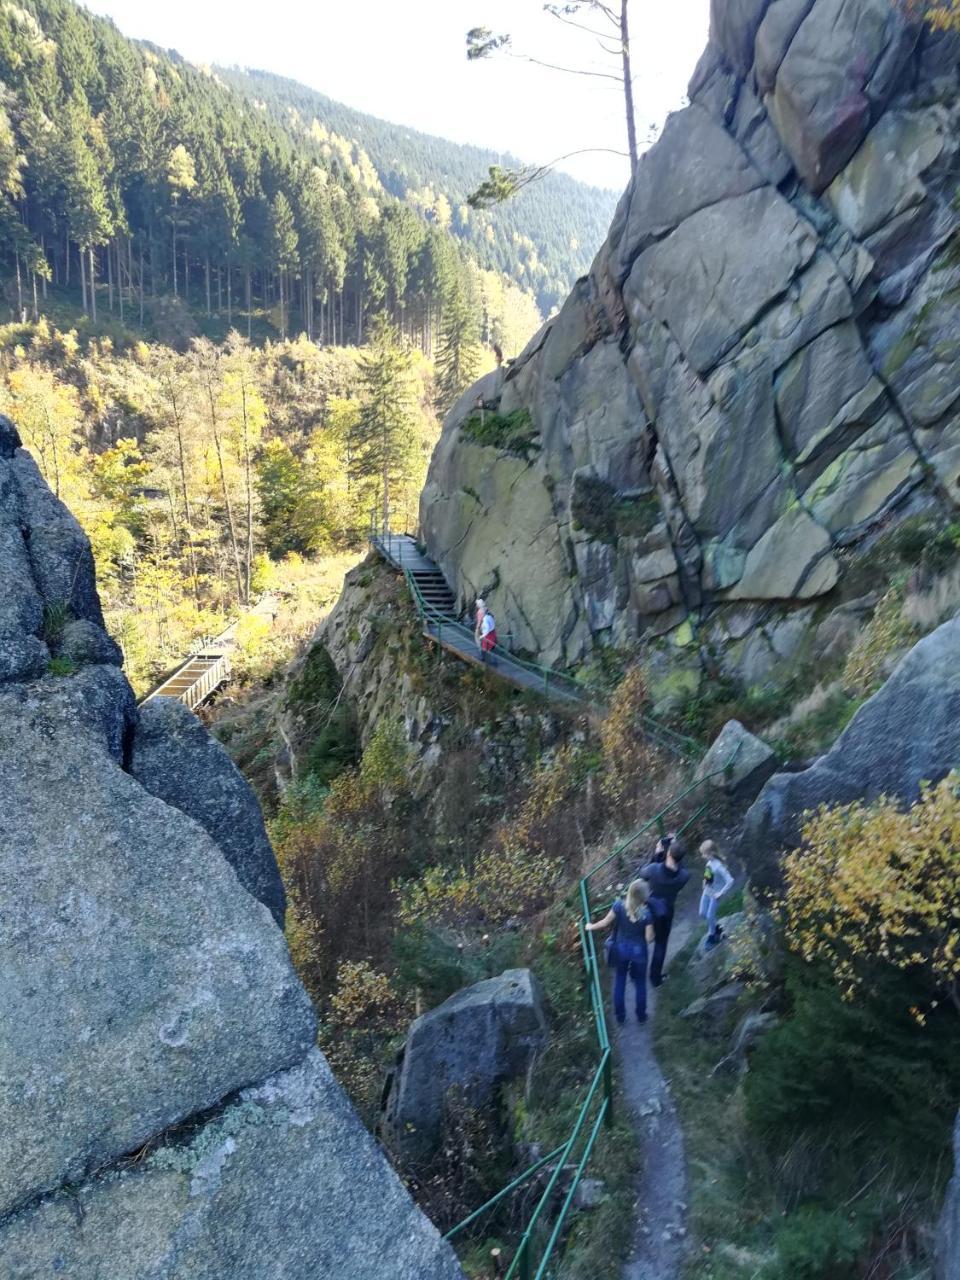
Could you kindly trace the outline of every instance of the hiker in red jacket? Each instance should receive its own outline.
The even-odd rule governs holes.
[[[481,660],[485,660],[486,655],[492,653],[497,643],[496,625],[494,617],[488,608],[484,605],[484,612],[478,627],[478,636]]]

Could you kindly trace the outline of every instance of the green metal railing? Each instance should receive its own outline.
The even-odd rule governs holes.
[[[516,668],[537,678],[536,691],[545,695],[600,710],[605,708],[607,699],[603,691],[582,682],[570,675],[525,659],[498,644],[491,670]],[[437,641],[438,649],[442,648],[444,635],[468,647],[475,645],[475,635],[469,627],[444,613],[426,600],[412,572],[404,568],[404,575],[422,626]],[[688,762],[698,759],[702,752],[702,745],[668,727],[651,715],[646,714],[641,717],[644,730],[654,744]]]
[[[665,835],[667,818],[691,794],[721,775],[728,776],[739,750],[739,745],[721,767],[698,778],[672,798],[658,813],[588,871],[578,882],[581,913],[578,924],[588,994],[595,1025],[599,1055],[597,1064],[568,1140],[532,1165],[488,1201],[445,1234],[450,1241],[552,1162],[555,1168],[529,1218],[504,1280],[546,1280],[555,1274],[557,1248],[578,1187],[604,1124],[613,1124],[613,1087],[611,1049],[605,1011],[604,992],[594,934],[584,928],[591,918],[590,880],[652,830]],[[559,1178],[573,1158],[582,1134],[587,1134],[568,1188],[545,1243],[541,1245],[538,1229],[549,1210]],[[678,827],[677,834],[682,834],[703,815],[708,806],[704,802]]]
[[[519,671],[533,677],[535,684],[528,686],[545,696],[602,711],[607,703],[606,693],[566,673],[536,663],[513,652],[500,643],[489,663],[490,669],[506,674]],[[439,659],[445,636],[468,652],[476,643],[473,630],[426,600],[411,570],[401,567],[422,627],[437,642]],[[663,724],[652,715],[642,716],[644,730],[654,744],[688,762],[698,759],[703,750],[703,745]],[[383,525],[382,514],[375,510],[371,512],[369,543],[390,559],[389,539],[393,536],[388,525]]]

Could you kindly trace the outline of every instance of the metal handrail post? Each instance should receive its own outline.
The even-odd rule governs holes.
[[[520,1280],[530,1280],[529,1241],[529,1239],[526,1235],[521,1243],[519,1276]]]
[[[605,1114],[606,1124],[608,1128],[612,1128],[614,1123],[613,1112],[613,1092],[612,1059],[608,1056],[604,1069],[604,1088],[606,1107]]]

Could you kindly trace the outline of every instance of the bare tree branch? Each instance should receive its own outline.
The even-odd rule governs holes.
[[[596,37],[601,40],[610,38],[609,34],[595,30],[580,23],[574,21],[568,17],[558,8],[552,5],[545,5],[545,11],[562,23]]]
[[[565,67],[543,61],[525,53],[520,55],[510,55],[542,67],[566,73],[611,80],[622,85],[622,79],[619,75],[576,68]]]

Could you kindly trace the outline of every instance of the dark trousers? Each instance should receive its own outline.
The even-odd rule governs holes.
[[[646,944],[615,944],[614,961],[615,961],[614,1004],[615,1016],[620,1023],[624,1022],[626,1017],[625,997],[628,974],[634,983],[636,999],[635,1008],[638,1018],[643,1019],[646,1014],[646,976],[648,956]]]
[[[668,942],[673,922],[673,912],[669,911],[661,915],[656,916],[654,920],[654,931],[655,937],[652,958],[650,966],[650,981],[652,986],[657,987],[663,982],[663,966],[665,961]]]

